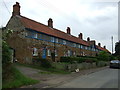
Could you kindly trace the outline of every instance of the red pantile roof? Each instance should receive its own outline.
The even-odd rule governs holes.
[[[39,32],[45,33],[49,35],[64,39],[70,41],[77,43],[83,44],[84,45],[89,46],[88,42],[81,39],[72,35],[70,35],[64,32],[57,29],[48,27],[48,26],[43,24],[30,19],[23,16],[18,16],[23,24],[26,28],[32,29]],[[99,50],[100,48],[100,50],[109,52],[107,49],[100,47],[96,45]]]
[[[99,46],[97,46],[97,48],[103,51],[109,52],[109,53],[111,52],[106,49]]]
[[[82,44],[88,46],[89,46],[89,44],[83,40],[79,39],[79,38],[68,34],[57,29],[53,28],[51,28],[45,25],[35,21],[22,16],[20,16],[21,18],[20,19],[25,27],[28,28],[32,29],[39,32],[46,33],[46,34],[54,36],[60,38],[70,41]]]

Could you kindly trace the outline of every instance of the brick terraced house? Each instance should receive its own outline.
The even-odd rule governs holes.
[[[9,38],[7,41],[9,43],[10,47],[14,49],[15,53],[15,57],[19,62],[26,63],[31,63],[34,57],[38,57],[37,56],[41,58],[51,59],[51,53],[55,52],[55,60],[59,61],[60,57],[63,56],[96,56],[96,54],[100,51],[104,51],[109,52],[104,45],[104,47],[101,47],[100,43],[97,45],[96,46],[95,40],[90,40],[89,36],[87,39],[87,41],[83,40],[83,36],[81,32],[78,36],[78,37],[71,35],[71,31],[70,27],[67,27],[66,32],[66,33],[57,29],[53,28],[53,20],[50,18],[48,21],[48,25],[45,25],[23,16],[20,13],[20,6],[18,2],[17,1],[15,5],[13,5],[13,10],[12,15],[9,21],[6,26],[7,29],[12,29],[14,32]]]

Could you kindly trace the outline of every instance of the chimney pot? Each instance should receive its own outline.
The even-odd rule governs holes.
[[[101,47],[101,43],[98,43],[98,46]]]
[[[87,41],[90,41],[90,38],[88,36]]]
[[[49,18],[48,22],[48,26],[52,28],[53,28],[53,22],[51,18]]]
[[[67,34],[71,34],[71,30],[70,27],[67,27]]]
[[[106,46],[102,47],[105,49],[106,49]]]

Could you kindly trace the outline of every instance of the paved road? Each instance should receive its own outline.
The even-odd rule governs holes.
[[[57,87],[55,88],[118,88],[118,69],[112,69],[108,68],[97,72],[86,75],[81,76],[76,78],[71,81]]]
[[[109,67],[103,67],[91,69],[85,70],[80,70],[80,72],[78,73],[74,73],[76,72],[69,74],[64,74],[66,75],[62,74],[43,74],[39,73],[42,71],[43,72],[42,70],[35,69],[28,67],[21,66],[19,65],[15,65],[18,70],[24,74],[24,75],[37,80],[41,80],[39,81],[41,82],[33,85],[23,86],[20,88],[50,88],[57,87],[57,86],[70,81],[73,80],[78,77],[88,74],[100,71],[105,69]]]

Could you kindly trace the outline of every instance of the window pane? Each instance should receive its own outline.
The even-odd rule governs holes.
[[[48,56],[52,56],[51,55],[50,49],[47,50]]]
[[[37,33],[34,33],[34,38],[37,38]]]
[[[33,48],[33,56],[38,56],[38,52],[37,48]]]
[[[64,39],[63,42],[64,46],[66,43],[66,41]]]
[[[51,42],[55,42],[55,38],[53,37],[51,37]]]
[[[56,43],[58,43],[58,38],[56,38]]]

